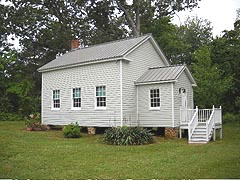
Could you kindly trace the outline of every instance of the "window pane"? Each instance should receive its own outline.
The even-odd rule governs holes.
[[[106,90],[105,92],[106,88],[105,86],[99,86],[97,87],[96,88],[96,103],[97,107],[105,107],[106,105]]]
[[[105,87],[106,86],[100,86],[96,87],[96,96],[106,96]]]
[[[81,96],[81,88],[74,88],[73,91],[73,98],[80,98]]]
[[[56,99],[56,91],[53,91],[53,99]]]
[[[73,101],[73,107],[81,107],[81,98],[75,98]]]
[[[97,97],[97,107],[106,107],[106,97]]]
[[[99,96],[99,87],[96,87],[96,96]]]
[[[53,90],[53,99],[59,99],[60,97],[60,90]]]
[[[60,108],[60,100],[58,99],[59,100],[54,100],[53,103],[53,107],[56,108]]]
[[[158,89],[151,89],[150,92],[150,106],[153,107],[160,107],[160,90]]]
[[[102,89],[102,96],[106,96],[105,90],[105,86],[103,86]]]
[[[60,90],[53,90],[53,108],[60,108]]]

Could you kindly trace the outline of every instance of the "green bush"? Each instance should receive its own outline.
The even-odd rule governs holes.
[[[123,126],[125,127],[116,127],[108,128],[105,132],[103,136],[103,138],[104,142],[108,144],[119,145],[139,145],[148,144],[153,142],[152,134],[147,130],[140,127],[127,127]]]
[[[78,122],[74,123],[76,124],[72,123],[64,127],[63,132],[64,137],[67,138],[79,138],[80,136],[80,129],[81,129],[79,125],[76,123]]]
[[[25,122],[26,128],[37,131],[47,130],[47,126],[42,124],[41,123],[41,114],[39,113],[32,113],[34,114],[30,114],[28,119]]]
[[[226,123],[231,123],[236,122],[240,123],[240,115],[229,113],[225,113],[223,116],[223,121],[224,125]]]
[[[0,121],[19,121],[24,120],[24,119],[23,115],[18,114],[14,113],[10,113],[2,112],[0,114]]]

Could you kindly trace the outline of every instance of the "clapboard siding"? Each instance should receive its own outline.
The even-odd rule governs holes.
[[[151,40],[148,40],[145,42],[127,56],[128,60],[129,58],[131,62],[123,63],[123,117],[126,121],[130,121],[131,120],[130,124],[135,125],[136,125],[136,114],[137,116],[136,109],[136,87],[134,83],[149,67],[164,66],[163,62],[150,41]]]
[[[187,104],[188,108],[192,109],[194,105],[193,100],[193,90],[191,82],[185,72],[186,71],[184,71],[177,80],[178,81],[174,83],[174,109],[175,121],[174,125],[177,126],[181,125],[180,124],[180,110],[182,103],[181,94],[179,94],[179,88],[185,88],[187,93]]]
[[[108,62],[70,68],[55,71],[45,72],[42,75],[42,120],[43,124],[49,124],[64,125],[68,124],[72,122],[78,122],[82,126],[101,126],[103,127],[115,125],[120,125],[120,88],[119,61],[115,61],[111,62]],[[107,105],[106,110],[95,110],[95,87],[101,85],[106,85]],[[72,89],[77,87],[81,88],[82,105],[81,110],[72,110]],[[60,110],[51,110],[52,102],[52,90],[56,89],[60,90],[60,96],[61,106]]]
[[[171,127],[172,125],[172,87],[171,83],[163,83],[165,84],[146,85],[138,86],[138,98],[139,118],[139,125],[145,127]],[[150,110],[150,100],[149,93],[150,89],[160,89],[160,100],[161,104],[160,106],[160,110]]]

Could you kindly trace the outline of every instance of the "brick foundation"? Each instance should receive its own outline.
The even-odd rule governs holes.
[[[165,130],[165,137],[174,138],[178,138],[179,132],[179,128],[172,128],[166,127]]]
[[[92,127],[88,127],[87,130],[88,128],[88,134],[91,135],[95,135],[96,133],[96,128]]]

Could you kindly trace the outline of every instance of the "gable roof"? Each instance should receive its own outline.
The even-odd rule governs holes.
[[[177,65],[175,66],[168,66],[162,67],[150,68],[134,83],[137,85],[146,84],[159,83],[172,82],[176,81],[181,74],[185,71],[193,86],[197,85],[196,84],[196,83],[190,72],[186,66],[184,65]]]
[[[69,52],[55,59],[41,67],[37,70],[40,72],[48,71],[56,69],[60,69],[68,67],[76,66],[82,64],[90,63],[94,63],[106,61],[117,60],[124,59],[124,56],[131,52],[140,45],[149,39],[150,39],[153,45],[159,54],[162,58],[165,64],[169,64],[167,60],[151,35],[152,34],[148,34],[142,36],[115,41],[101,44],[88,47],[84,48],[80,48]]]

